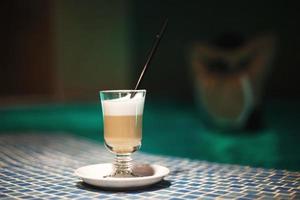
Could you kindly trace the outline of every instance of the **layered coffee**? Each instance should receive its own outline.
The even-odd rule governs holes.
[[[102,101],[102,105],[104,122],[104,137],[106,146],[114,153],[123,154],[131,153],[135,151],[139,148],[141,144],[142,134],[142,120],[144,100],[144,96],[137,94],[132,98],[129,96],[111,100],[106,100]]]

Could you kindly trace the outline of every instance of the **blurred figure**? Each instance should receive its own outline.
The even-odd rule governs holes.
[[[227,33],[222,35],[214,41],[210,43],[195,43],[192,49],[191,63],[194,74],[195,86],[196,93],[199,99],[199,102],[204,109],[212,123],[219,127],[237,129],[244,127],[248,127],[253,128],[258,127],[260,123],[258,110],[262,101],[264,83],[270,70],[272,60],[275,48],[275,37],[272,35],[263,35],[252,38],[254,39],[245,40],[242,35],[235,33]]]

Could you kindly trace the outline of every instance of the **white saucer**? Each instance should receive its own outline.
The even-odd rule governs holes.
[[[137,177],[124,178],[106,177],[108,175],[112,172],[113,166],[109,163],[104,164],[100,164],[90,165],[79,168],[75,170],[75,174],[79,177],[86,183],[94,186],[106,188],[115,188],[120,189],[133,188],[137,188],[151,185],[160,181],[167,175],[169,174],[169,169],[165,167],[158,165],[147,165],[153,169],[153,174],[149,176]]]

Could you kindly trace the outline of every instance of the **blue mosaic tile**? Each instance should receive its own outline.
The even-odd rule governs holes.
[[[184,198],[187,199],[199,199],[199,196],[189,195],[185,195]]]
[[[241,198],[237,198],[237,200],[251,200],[251,198],[243,197],[239,197]]]
[[[53,136],[38,134],[21,134],[17,136],[4,134],[0,136],[0,150],[1,156],[0,160],[1,164],[0,175],[0,199],[10,199],[14,198],[23,199],[103,199],[111,200],[130,199],[140,199],[144,198],[153,199],[172,199],[176,200],[183,199],[240,199],[244,200],[255,199],[300,199],[300,173],[281,170],[255,168],[233,165],[226,165],[165,156],[155,156],[139,152],[133,154],[136,161],[147,163],[157,163],[169,167],[171,171],[170,175],[165,178],[166,181],[146,189],[136,191],[118,192],[106,191],[89,186],[79,187],[80,181],[72,172],[77,168],[89,164],[104,163],[109,162],[114,158],[102,145],[65,135],[57,135]]]
[[[0,196],[1,200],[2,198],[9,197],[9,196],[4,194],[0,194]]]
[[[228,193],[228,191],[217,190],[217,188],[215,192],[214,190],[214,193],[219,195],[223,195]]]

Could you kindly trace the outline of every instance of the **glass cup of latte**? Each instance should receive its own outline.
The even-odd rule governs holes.
[[[100,91],[100,96],[102,108],[103,115],[104,133],[104,137],[105,145],[110,151],[116,155],[115,161],[113,165],[113,170],[109,177],[133,177],[137,176],[133,173],[131,161],[131,154],[139,149],[141,145],[142,135],[142,123],[144,104],[146,94],[146,90],[107,90],[103,91]]]

